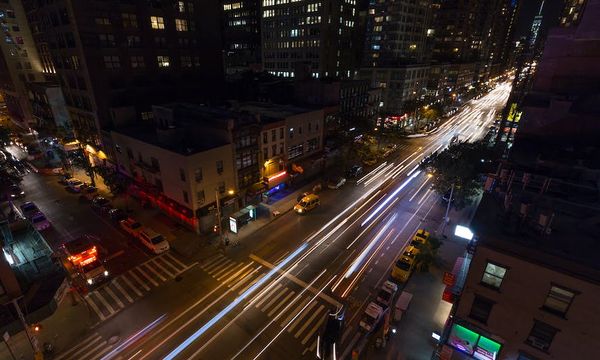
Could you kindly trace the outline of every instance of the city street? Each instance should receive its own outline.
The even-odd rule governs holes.
[[[503,83],[488,94],[465,105],[464,109],[448,120],[436,131],[427,136],[402,140],[395,156],[354,182],[350,182],[338,190],[326,190],[320,194],[321,206],[304,215],[288,212],[243,240],[244,246],[236,247],[193,263],[172,251],[156,257],[151,256],[136,243],[72,194],[65,191],[55,178],[30,174],[22,181],[29,202],[34,200],[54,225],[47,236],[53,247],[84,232],[96,234],[105,240],[109,266],[117,277],[103,291],[102,301],[91,301],[97,308],[98,323],[85,338],[74,341],[72,347],[61,352],[55,359],[250,359],[313,358],[318,335],[329,310],[343,304],[347,305],[345,330],[337,350],[338,358],[350,358],[351,351],[368,336],[358,330],[358,322],[365,306],[389,276],[391,267],[418,228],[438,229],[444,209],[438,195],[430,189],[428,176],[417,169],[420,161],[430,153],[442,150],[455,136],[461,141],[475,140],[484,136],[507,99],[511,87]],[[122,309],[118,314],[104,309]]]

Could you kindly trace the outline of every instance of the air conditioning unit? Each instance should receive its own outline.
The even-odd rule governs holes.
[[[532,346],[544,351],[547,351],[549,347],[549,344],[540,340],[537,338],[533,336],[529,336],[528,339],[529,344]]]

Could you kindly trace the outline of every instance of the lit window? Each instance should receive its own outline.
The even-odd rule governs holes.
[[[575,296],[575,292],[558,286],[553,285],[550,290],[543,306],[543,309],[556,314],[561,315],[565,315],[569,308]]]
[[[188,31],[188,24],[186,20],[182,19],[175,19],[176,30],[181,32],[184,31]]]
[[[192,67],[192,57],[190,56],[181,56],[181,67]]]
[[[157,60],[159,68],[160,67],[169,67],[170,65],[170,61],[169,56],[157,56]]]
[[[120,67],[120,61],[119,56],[104,56],[104,60],[105,68],[108,69],[119,69]]]
[[[481,283],[494,288],[499,289],[507,270],[507,268],[498,265],[493,263],[488,262],[485,269],[481,282]]]
[[[151,25],[152,29],[164,29],[165,27],[164,22],[164,18],[162,17],[156,16],[152,16],[150,17]]]
[[[178,1],[178,11],[182,13],[186,12],[185,11],[185,3],[182,1]]]

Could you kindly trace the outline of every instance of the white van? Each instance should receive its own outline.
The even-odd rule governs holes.
[[[145,246],[149,248],[153,252],[156,254],[160,254],[161,253],[169,250],[170,246],[168,242],[164,237],[164,236],[160,234],[149,228],[145,228],[145,229],[139,232],[137,236]]]

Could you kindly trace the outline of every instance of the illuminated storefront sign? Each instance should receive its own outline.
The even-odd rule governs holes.
[[[474,331],[455,323],[452,326],[450,334],[447,343],[454,348],[475,358],[481,360],[496,360],[500,351],[502,346],[501,344]]]

